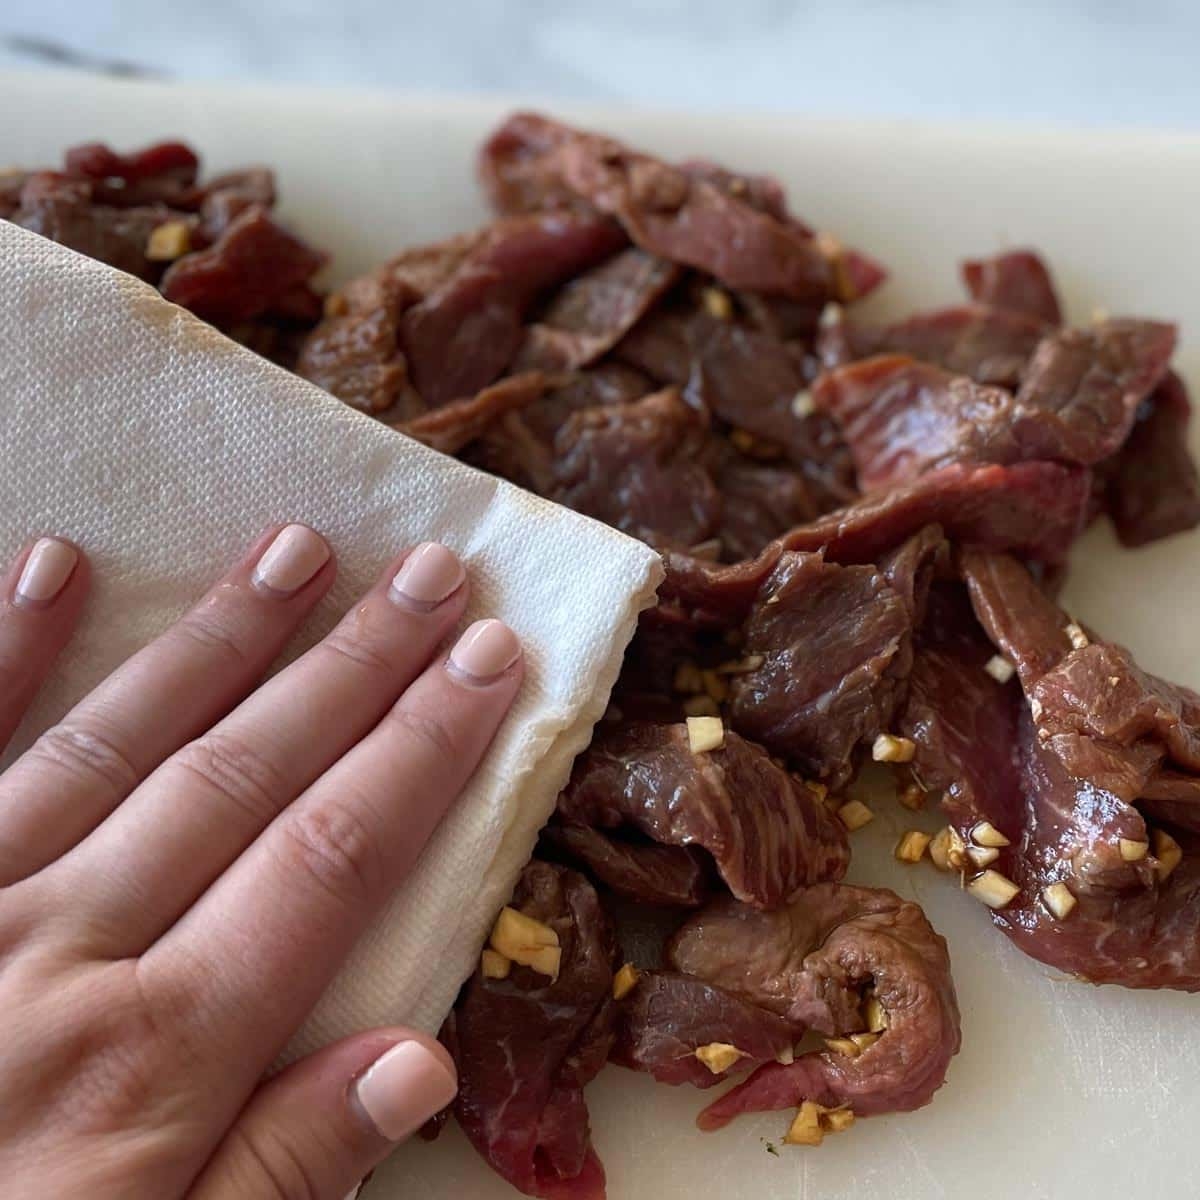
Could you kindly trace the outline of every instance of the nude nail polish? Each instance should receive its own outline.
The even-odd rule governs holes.
[[[403,606],[422,611],[430,610],[449,598],[465,581],[465,570],[457,556],[444,545],[426,542],[419,545],[409,554],[393,579],[389,593],[392,599]]]
[[[470,682],[484,683],[495,679],[516,662],[521,652],[520,641],[512,629],[499,620],[487,619],[473,623],[461,636],[450,653],[449,664],[451,670]]]
[[[15,597],[18,603],[33,605],[45,605],[54,600],[64,589],[78,562],[78,553],[73,546],[57,538],[40,538],[31,549],[23,568],[15,590]]]
[[[252,576],[253,583],[261,589],[285,597],[294,594],[312,579],[330,558],[330,549],[325,540],[307,526],[292,524],[281,530],[262,554]]]
[[[398,1142],[415,1132],[431,1117],[450,1103],[457,1091],[457,1081],[445,1062],[430,1048],[415,1040],[396,1043],[370,1066],[355,1084],[355,1094],[359,1105],[377,1131],[389,1141]]]

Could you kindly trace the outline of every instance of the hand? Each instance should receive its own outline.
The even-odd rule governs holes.
[[[262,1078],[475,770],[521,683],[522,663],[518,638],[500,621],[477,622],[445,657],[436,650],[463,614],[469,589],[462,566],[446,547],[426,543],[390,565],[373,588],[323,641],[265,684],[261,679],[292,633],[331,586],[336,569],[328,546],[315,532],[297,524],[272,531],[178,623],[118,670],[0,776],[0,1186],[4,1198],[342,1200],[389,1150],[450,1101],[456,1088],[453,1064],[437,1042],[404,1028],[382,1028],[337,1042],[262,1084]],[[0,578],[0,750],[78,621],[90,578],[84,554],[62,540],[41,539]]]

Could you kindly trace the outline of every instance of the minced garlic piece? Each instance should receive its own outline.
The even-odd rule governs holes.
[[[687,721],[687,731],[690,751],[695,754],[703,753],[721,748],[724,744],[724,727],[719,717],[707,716],[688,716]]]
[[[714,670],[704,668],[701,672],[704,690],[713,700],[719,704],[728,698],[729,688],[726,680]]]
[[[1146,857],[1149,851],[1149,843],[1145,841],[1122,838],[1119,841],[1119,850],[1122,859],[1127,862],[1137,862]]]
[[[967,863],[965,843],[957,831],[947,825],[935,835],[929,846],[929,855],[935,866],[944,871],[962,871]]]
[[[994,847],[969,846],[966,851],[967,856],[976,866],[981,868],[989,866],[999,858],[1000,850]]]
[[[863,1014],[869,1031],[873,1033],[882,1033],[888,1026],[888,1014],[876,996],[872,994],[867,997],[863,1007]]]
[[[741,659],[731,660],[721,664],[716,669],[719,675],[735,675],[753,672],[761,667],[765,661],[765,656],[761,654],[750,654]]]
[[[918,830],[910,830],[905,832],[896,846],[894,853],[895,858],[902,862],[913,864],[918,863],[923,857],[932,839],[930,835]]]
[[[485,948],[481,955],[481,965],[482,973],[485,978],[500,979],[508,978],[511,968],[511,960],[504,955],[490,948]]]
[[[557,979],[561,958],[558,935],[556,930],[506,905],[497,919],[489,940],[492,949],[516,963],[527,966],[553,979]]]
[[[1065,883],[1059,882],[1050,885],[1043,890],[1042,897],[1047,907],[1054,916],[1060,920],[1065,919],[1077,904],[1077,899]]]
[[[914,782],[909,782],[900,792],[898,796],[899,802],[903,807],[911,811],[920,811],[925,807],[926,797],[926,792],[920,785]]]
[[[860,1052],[864,1051],[879,1040],[879,1033],[871,1032],[858,1032],[850,1035],[850,1039]]]
[[[1010,840],[989,821],[982,821],[975,824],[970,831],[971,840],[978,846],[989,847],[1006,847],[1010,845]]]
[[[843,1132],[853,1124],[855,1119],[853,1111],[848,1108],[827,1109],[821,1115],[820,1120],[823,1127],[827,1132],[834,1133]]]
[[[789,1046],[782,1050],[776,1057],[776,1061],[781,1065],[787,1066],[795,1062],[795,1055],[794,1048]]]
[[[190,233],[187,223],[183,221],[168,221],[155,227],[150,233],[145,250],[145,256],[148,260],[159,262],[176,260],[190,251]]]
[[[729,1043],[711,1043],[695,1049],[694,1054],[708,1069],[714,1075],[722,1074],[736,1063],[744,1053]]]
[[[1166,881],[1179,864],[1182,858],[1182,850],[1178,842],[1166,831],[1159,829],[1154,829],[1151,834],[1154,844],[1154,853],[1157,860],[1156,873],[1160,881]]]
[[[801,389],[793,398],[791,404],[791,412],[797,419],[804,419],[816,413],[816,403],[810,391]]]
[[[916,747],[914,742],[910,739],[889,734],[881,733],[875,739],[872,745],[872,758],[878,762],[895,762],[904,763],[909,762],[913,759]]]
[[[720,719],[720,709],[716,702],[706,692],[698,695],[690,696],[682,705],[685,714],[689,720],[697,718],[709,718]]]
[[[846,1037],[826,1039],[825,1045],[828,1050],[855,1059],[861,1052],[860,1048],[856,1042]]]
[[[632,963],[625,963],[614,975],[612,987],[612,993],[615,1000],[621,1000],[631,992],[636,985],[639,977],[639,973]]]
[[[990,676],[1000,683],[1006,683],[1013,677],[1015,670],[1014,665],[1001,655],[993,655],[985,665],[985,669]]]
[[[837,809],[837,815],[848,830],[854,832],[862,828],[875,818],[871,809],[859,800],[851,800]]]
[[[844,314],[842,306],[836,302],[830,301],[825,304],[818,319],[819,328],[826,329],[841,323]]]
[[[827,785],[817,781],[805,781],[805,786],[816,798],[819,802],[824,803],[829,796],[829,790]]]
[[[719,320],[727,321],[733,317],[733,304],[729,294],[719,288],[710,286],[703,289],[702,296],[703,305],[709,315]]]
[[[1019,887],[1005,876],[995,870],[987,869],[967,883],[967,891],[993,909],[1001,909],[1008,905],[1019,893]]]
[[[1071,622],[1065,627],[1065,631],[1074,649],[1080,650],[1087,647],[1090,643],[1086,633],[1076,622]]]
[[[703,679],[700,669],[695,663],[686,660],[676,668],[673,681],[673,687],[676,692],[687,694],[697,694],[704,690]]]
[[[796,1116],[784,1137],[783,1142],[788,1145],[798,1145],[817,1146],[821,1144],[824,1135],[821,1124],[822,1106],[807,1100],[802,1103]]]

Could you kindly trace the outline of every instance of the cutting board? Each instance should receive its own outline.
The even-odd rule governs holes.
[[[1200,1194],[1200,997],[1090,987],[1022,957],[992,928],[983,908],[928,866],[900,867],[889,852],[911,815],[880,800],[876,822],[854,837],[853,880],[890,886],[919,902],[949,942],[963,1016],[963,1048],[933,1104],[918,1113],[864,1121],[816,1149],[769,1149],[787,1127],[786,1113],[741,1119],[718,1134],[700,1135],[691,1124],[703,1098],[690,1088],[670,1089],[615,1067],[606,1070],[588,1091],[596,1144],[608,1168],[611,1200],[863,1200],[915,1200],[967,1196],[975,1200],[1104,1200],[1144,1195],[1183,1200]],[[888,316],[957,299],[956,262],[964,256],[1029,243],[1049,254],[1073,318],[1086,321],[1093,308],[1180,320],[1184,332],[1178,366],[1200,393],[1200,136],[1092,132],[607,110],[556,110],[671,157],[705,155],[745,170],[772,170],[786,183],[796,212],[880,257],[895,274],[870,310]],[[285,213],[305,235],[334,252],[333,282],[364,270],[398,247],[470,227],[486,215],[472,177],[474,148],[511,103],[383,94],[113,83],[73,75],[0,77],[0,163],[49,164],[71,142],[103,138],[125,147],[167,135],[195,142],[214,170],[262,160],[278,169]],[[1066,601],[1074,615],[1133,647],[1145,667],[1200,687],[1200,534],[1127,553],[1100,527],[1077,547]],[[502,1200],[515,1194],[483,1166],[453,1127],[435,1144],[405,1146],[369,1187],[368,1200]]]

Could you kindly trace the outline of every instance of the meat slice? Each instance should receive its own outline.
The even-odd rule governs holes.
[[[531,1196],[577,1200],[604,1200],[604,1173],[592,1145],[582,1089],[602,1067],[612,1042],[615,1014],[612,985],[616,946],[614,932],[590,884],[574,871],[535,860],[527,864],[512,898],[512,906],[556,931],[562,954],[556,980],[514,963],[506,979],[485,978],[480,969],[466,983],[442,1033],[459,1069],[459,1089],[453,1112],[470,1141],[493,1169],[520,1191]]]
[[[1192,411],[1185,384],[1178,375],[1170,371],[1162,383],[1140,407],[1131,434],[1115,458],[1106,482],[1105,505],[1123,545],[1134,548],[1200,525],[1200,478],[1188,448],[1188,430]]]
[[[843,876],[850,859],[844,828],[810,790],[772,762],[765,751],[729,731],[721,748],[698,753],[691,749],[686,725],[627,724],[601,728],[587,751],[576,762],[572,777],[558,801],[557,818],[568,833],[573,825],[609,831],[618,837],[624,828],[657,845],[650,848],[677,847],[680,860],[696,849],[706,851],[732,895],[760,907],[776,907],[806,885]],[[647,870],[628,878],[614,876],[611,870],[600,874],[609,885],[636,898],[662,903],[678,902],[646,888]],[[628,847],[627,856],[637,862],[639,847]],[[585,863],[592,865],[585,848],[577,844]]]
[[[808,1099],[829,1107],[848,1106],[858,1117],[910,1110],[926,1105],[943,1082],[949,1062],[960,1046],[960,1020],[946,945],[917,906],[885,890],[822,883],[803,892],[788,907],[765,913],[723,898],[689,919],[669,943],[667,955],[671,967],[721,988],[790,1022],[834,1037],[864,1031],[869,1023],[863,1001],[873,997],[883,1012],[881,1035],[854,1057],[832,1048],[800,1055],[792,1064],[768,1063],[704,1110],[697,1122],[702,1129],[717,1129],[741,1113],[786,1108]]]
[[[995,308],[1023,314],[1054,325],[1062,324],[1061,309],[1049,268],[1037,253],[1029,250],[1013,250],[987,258],[965,261],[962,265],[962,276],[969,293],[976,302]]]
[[[633,992],[620,1004],[616,1037],[609,1059],[617,1064],[651,1074],[659,1082],[674,1085],[688,1083],[700,1088],[709,1088],[764,1063],[790,1059],[798,1035],[791,1023],[775,1014],[698,978],[664,971],[640,972]],[[707,1065],[696,1053],[699,1048],[733,1046],[738,1056],[727,1068],[718,1059]]]
[[[822,553],[785,552],[759,592],[743,629],[746,658],[761,665],[733,677],[729,717],[735,729],[784,757],[798,769],[839,789],[852,776],[854,750],[886,730],[903,695],[912,658],[912,634],[922,612],[929,568],[943,541],[936,527],[912,539],[917,545],[904,554],[915,559],[902,582],[891,579],[886,568],[873,565],[846,566],[826,561]]]
[[[544,488],[545,494],[569,507],[603,521],[655,545],[692,546],[711,537],[720,518],[720,498],[706,464],[708,423],[705,416],[687,404],[675,389],[667,389],[634,402],[587,409],[573,414],[561,427],[555,439],[551,479]]]
[[[204,190],[195,187],[199,170],[199,158],[189,146],[178,142],[160,142],[127,154],[121,154],[99,142],[78,145],[67,150],[64,156],[63,171],[66,175],[93,180],[96,200],[117,207],[130,207],[159,204],[186,210],[197,207]]]
[[[493,204],[501,213],[524,212],[571,202],[617,218],[634,244],[658,257],[709,273],[731,288],[782,295],[818,304],[834,298],[849,300],[856,280],[871,282],[873,276],[852,259],[850,270],[838,270],[836,253],[824,254],[821,244],[801,223],[781,219],[749,188],[744,199],[727,173],[675,167],[627,148],[609,137],[578,131],[533,113],[516,113],[485,142],[480,159],[481,178]]]
[[[676,282],[680,274],[678,267],[632,247],[565,283],[526,331],[513,369],[536,367],[555,370],[574,369],[588,365],[610,350]]]

